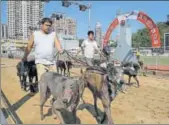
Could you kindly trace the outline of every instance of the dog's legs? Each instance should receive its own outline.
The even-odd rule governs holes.
[[[33,81],[33,77],[31,76],[29,76],[29,84],[30,92],[33,92],[34,93]]]
[[[83,95],[85,88],[85,84],[81,84],[80,87],[80,101],[84,102],[82,103],[85,104],[85,100],[83,99]]]
[[[26,82],[26,78],[28,77],[24,76],[23,77],[23,87],[25,92],[26,90],[26,85],[27,87]]]
[[[81,100],[83,103],[84,104],[85,104],[85,100],[83,98],[84,89],[82,93],[80,96]]]
[[[63,70],[60,66],[61,76],[62,74],[62,72]]]
[[[60,120],[61,124],[65,124],[65,122],[60,111],[56,109],[56,107],[59,108],[58,106],[59,106],[61,105],[57,105],[55,100],[52,106],[53,113],[55,113],[57,118]]]
[[[107,116],[108,120],[108,124],[114,124],[113,121],[112,117],[111,116],[111,110],[110,106],[111,102],[109,96],[109,94],[107,90],[108,89],[107,86],[104,86],[102,90],[102,93],[100,98],[102,102],[104,110],[105,113],[103,118],[101,122],[102,124],[103,122],[104,121],[106,116]]]
[[[139,81],[137,77],[137,76],[132,77],[136,80],[138,88],[139,88],[140,84],[139,85]]]
[[[36,74],[36,81],[34,82],[38,83],[38,79],[41,79],[37,77],[39,76]]]
[[[76,124],[77,122],[76,116],[77,118],[76,113],[76,109],[73,110],[74,123]]]
[[[97,97],[94,93],[93,95],[94,101],[94,106],[96,114],[96,117],[99,116],[97,105]]]
[[[47,100],[45,96],[43,96],[42,98],[41,96],[40,108],[41,120],[45,119],[44,118],[43,111],[43,105],[45,104],[46,100]]]
[[[34,75],[33,78],[33,88],[34,92],[36,92],[37,82],[37,78],[36,77],[38,76]]]
[[[35,88],[36,92],[39,91],[38,83],[38,79],[41,79],[39,78],[38,78],[38,74],[36,72],[35,77],[35,86],[36,90]]]
[[[111,116],[110,102],[109,97],[108,98],[108,93],[106,94],[107,96],[104,97],[103,95],[101,98],[103,106],[105,112],[104,117],[101,122],[102,124],[105,118],[106,115],[108,119],[108,124],[114,124],[113,121],[113,120]]]
[[[43,111],[43,106],[45,103],[47,99],[47,85],[44,83],[40,83],[40,110],[41,120],[45,119],[44,118]]]
[[[66,69],[62,69],[64,70],[64,77],[66,74]]]
[[[23,79],[21,75],[19,76],[21,89],[23,89],[23,80],[21,79]]]
[[[57,65],[57,73],[59,73],[59,67]]]
[[[56,110],[57,117],[58,117],[61,123],[62,124],[66,124],[64,120],[60,111]]]
[[[33,84],[32,82],[33,89],[34,94],[36,91],[36,77],[34,75],[32,78]]]
[[[131,77],[132,76],[129,76],[128,81],[128,85],[130,85]]]
[[[52,104],[52,110],[53,118],[56,119],[57,119],[56,111],[54,110],[56,110],[53,104],[54,102]]]
[[[70,70],[68,66],[68,70],[67,73],[70,78]]]
[[[29,86],[30,92],[33,92],[32,80],[32,76],[29,76]]]
[[[86,88],[80,87],[80,91],[79,89],[80,95],[80,100],[76,108],[77,110],[81,104],[85,104],[85,102],[83,98],[84,89]]]
[[[39,79],[37,73],[35,76],[35,83],[38,84],[38,81],[40,78]]]

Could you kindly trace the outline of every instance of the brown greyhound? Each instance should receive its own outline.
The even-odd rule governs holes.
[[[81,73],[85,82],[85,86],[83,87],[88,87],[92,93],[93,94],[94,102],[94,106],[96,113],[97,116],[99,116],[99,114],[97,108],[97,98],[100,98],[102,102],[104,110],[104,116],[102,120],[99,122],[103,123],[104,120],[107,115],[108,120],[108,124],[113,124],[113,120],[111,116],[111,108],[110,110],[111,101],[114,100],[114,99],[117,94],[117,89],[125,82],[122,82],[121,77],[121,76],[123,73],[122,67],[121,69],[120,67],[118,68],[114,67],[114,65],[110,63],[110,64],[107,65],[107,69],[102,69],[104,68],[98,67],[97,68],[91,67],[87,68],[85,72],[84,73],[81,69]],[[81,96],[82,101],[83,100],[82,95],[84,90],[84,89],[82,89],[83,91],[80,92]]]

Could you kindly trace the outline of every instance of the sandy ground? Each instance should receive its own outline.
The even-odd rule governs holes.
[[[112,115],[115,124],[127,124],[132,123],[130,124],[138,123],[149,124],[153,123],[160,124],[169,124],[169,77],[162,78],[152,77],[143,77],[141,76],[139,77],[141,85],[140,88],[136,88],[135,85],[129,87],[126,94],[119,93],[116,98],[111,105]],[[7,97],[13,109],[18,115],[24,124],[55,124],[60,123],[58,119],[53,119],[51,112],[51,107],[44,107],[44,112],[46,116],[42,122],[40,119],[39,95],[38,92],[34,97],[29,96],[29,92],[25,92],[20,89],[19,80],[16,74],[16,69],[15,67],[18,61],[19,60],[5,59],[1,59],[1,86],[3,91]],[[93,98],[91,92],[86,88],[84,95],[85,100],[88,104],[82,107],[82,109],[77,111],[78,118],[82,124],[96,124],[97,122],[94,116]],[[99,109],[103,111],[102,105],[100,101],[98,101]],[[77,73],[81,71],[77,69],[73,69],[72,73]],[[50,106],[49,102],[47,102],[46,105]],[[69,116],[66,117],[69,118]]]

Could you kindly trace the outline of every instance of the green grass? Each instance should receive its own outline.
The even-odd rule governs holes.
[[[141,60],[144,61],[144,64],[151,65],[156,65],[156,56],[149,56],[151,57],[145,56],[141,56]],[[157,64],[160,65],[169,66],[169,57],[157,57]]]

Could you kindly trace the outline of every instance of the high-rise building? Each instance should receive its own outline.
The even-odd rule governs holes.
[[[70,35],[74,37],[75,39],[76,37],[77,28],[76,30],[77,27],[77,24],[75,20],[67,16],[64,15],[66,14],[62,14],[62,18],[58,19],[56,19],[56,15],[60,15],[60,13],[53,13],[51,17],[51,18],[53,22],[53,29],[57,34]]]
[[[101,25],[98,21],[96,24],[95,31],[95,39],[97,42],[99,47],[103,46],[102,45],[102,32]]]
[[[7,12],[8,10],[7,16],[8,14],[8,29],[11,29],[9,30],[8,31],[9,38],[14,38],[16,33],[15,29],[16,31],[16,26],[18,22],[16,20],[15,22],[17,15],[16,7],[17,8],[18,8],[18,4],[16,4],[16,1],[10,1],[6,2],[8,3],[8,8]]]
[[[8,27],[10,30],[8,31],[9,37],[9,38],[22,39],[28,39],[28,38],[30,34],[30,27],[36,29],[34,28],[39,28],[38,21],[43,18],[44,6],[44,2],[40,1],[41,0],[37,0],[35,1],[8,1]]]
[[[8,37],[8,29],[6,24],[1,24],[1,39],[7,39]]]
[[[100,43],[101,47],[100,45],[101,49],[103,47],[103,43],[105,35],[104,31],[103,33],[102,31],[101,38],[101,45]]]
[[[77,24],[76,21],[69,17],[66,18],[67,34],[70,35],[71,35],[75,37],[76,39],[76,28]]]

